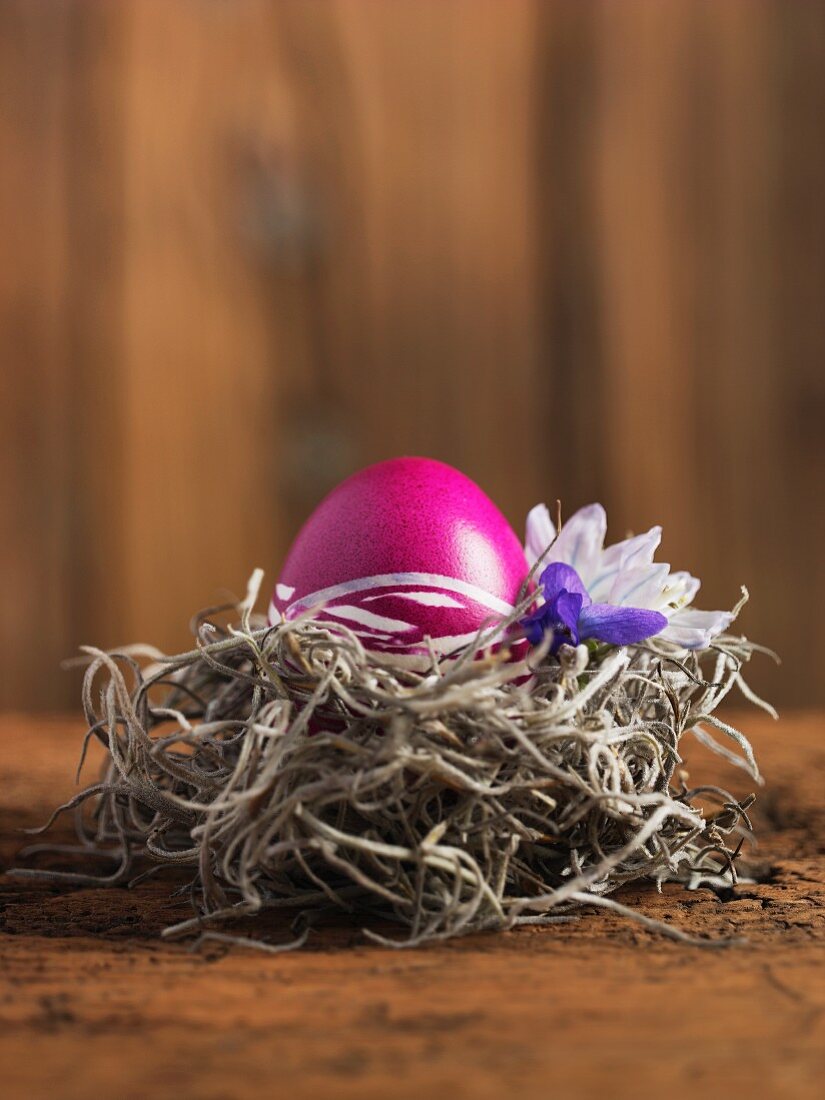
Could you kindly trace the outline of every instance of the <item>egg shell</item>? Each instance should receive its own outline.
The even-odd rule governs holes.
[[[342,623],[355,632],[369,650],[417,668],[428,656],[427,636],[438,654],[448,654],[468,644],[480,627],[510,614],[529,570],[520,540],[498,508],[474,482],[451,466],[429,458],[405,457],[382,462],[359,471],[335,488],[315,509],[293,542],[273,595],[269,617],[272,623],[308,612],[328,623]]]

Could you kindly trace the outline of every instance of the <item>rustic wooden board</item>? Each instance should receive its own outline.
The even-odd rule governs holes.
[[[2,983],[0,987],[0,1058],[4,1096],[14,1098],[114,1096],[121,1100],[188,1096],[212,1100],[259,1095],[359,1097],[586,1097],[693,1096],[812,1097],[821,1094],[825,1029],[823,837],[825,818],[820,789],[825,757],[822,716],[810,713],[779,722],[745,717],[768,780],[754,813],[761,841],[750,862],[762,881],[726,892],[628,889],[622,899],[700,934],[747,936],[747,945],[710,950],[673,944],[599,911],[563,927],[475,937],[424,950],[397,952],[366,945],[355,926],[342,924],[315,933],[303,953],[276,957],[211,944],[196,952],[158,940],[157,931],[180,911],[161,882],[131,890],[53,889],[3,878]],[[67,719],[35,720],[11,715],[0,720],[0,773],[3,779],[0,855],[7,864],[19,843],[18,827],[41,822],[51,804],[69,794],[81,723]],[[686,761],[693,777],[715,775],[743,794],[751,788],[747,777],[711,760],[698,746]]]

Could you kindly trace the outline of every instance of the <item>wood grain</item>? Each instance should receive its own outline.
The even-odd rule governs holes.
[[[534,501],[562,497],[566,513],[596,498],[608,505],[614,535],[663,522],[665,559],[703,576],[706,606],[731,606],[744,582],[753,592],[741,628],[783,653],[782,671],[765,660],[754,669],[754,684],[778,702],[823,700],[825,648],[815,617],[798,611],[823,602],[823,293],[825,289],[825,160],[819,135],[825,103],[825,1],[758,0],[597,2],[518,0],[236,0],[231,5],[191,0],[54,0],[49,5],[0,0],[0,193],[7,216],[0,227],[0,338],[4,347],[0,415],[1,564],[7,583],[0,609],[0,704],[49,709],[75,700],[78,681],[56,667],[84,641],[110,646],[136,638],[180,648],[191,612],[242,587],[256,564],[273,576],[297,527],[325,491],[356,466],[397,453],[428,453],[461,466],[498,500],[517,528]]]
[[[71,427],[67,411],[71,385],[63,340],[65,271],[67,251],[63,172],[66,156],[64,104],[67,75],[65,6],[55,6],[49,28],[27,6],[21,4],[0,6],[0,94],[5,108],[0,113],[0,202],[5,213],[0,227],[3,261],[0,265],[0,330],[5,350],[0,377],[0,522],[0,563],[7,582],[0,606],[0,630],[5,658],[0,688],[3,699],[36,699],[40,669],[29,658],[29,648],[48,612],[48,629],[44,631],[42,661],[53,668],[71,641],[69,568],[70,479],[65,457],[70,447]]]
[[[158,939],[159,929],[185,911],[169,897],[169,883],[147,882],[130,890],[61,890],[0,878],[0,1041],[4,1094],[12,1100],[93,1095],[226,1098],[268,1094],[295,1097],[494,1097],[503,1095],[630,1098],[646,1095],[777,1098],[820,1096],[825,1022],[822,940],[825,933],[824,821],[819,778],[825,765],[822,715],[813,713],[775,723],[741,714],[735,719],[753,738],[768,784],[754,807],[759,847],[746,858],[758,881],[721,893],[633,887],[621,899],[698,934],[745,936],[747,944],[711,950],[669,943],[627,922],[593,911],[574,924],[462,939],[427,949],[400,952],[368,946],[353,923],[340,922],[316,930],[302,953],[274,958],[214,944],[195,953]],[[0,770],[4,777],[4,805],[0,815],[0,854],[7,865],[20,842],[18,828],[40,822],[54,802],[68,794],[81,730],[79,720],[8,716],[0,720]],[[714,778],[745,794],[749,779],[688,745],[687,764],[693,780]],[[288,936],[288,928],[270,925],[269,936]]]

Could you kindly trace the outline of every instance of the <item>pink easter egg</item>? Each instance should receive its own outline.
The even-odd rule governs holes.
[[[427,636],[438,654],[449,654],[470,643],[480,627],[511,613],[529,570],[521,543],[501,512],[474,482],[453,467],[428,458],[404,457],[382,462],[359,471],[334,489],[311,514],[290,549],[270,605],[269,623],[293,619],[306,611],[328,623],[341,623],[356,633],[369,650],[410,667],[422,667],[428,658]]]

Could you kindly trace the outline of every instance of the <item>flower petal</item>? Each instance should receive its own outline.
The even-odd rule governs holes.
[[[688,572],[682,571],[671,574],[663,590],[659,609],[670,616],[690,604],[701,586],[699,579],[694,577]]]
[[[578,594],[582,599],[583,604],[587,606],[592,602],[585,585],[575,569],[563,562],[553,562],[541,572],[540,583],[544,592],[545,599],[549,604],[563,591]]]
[[[688,649],[700,649],[707,648],[715,637],[729,627],[733,620],[732,612],[714,611],[703,611],[691,608],[684,608],[671,616],[667,627],[661,634],[662,639]]]
[[[583,610],[579,618],[579,632],[582,639],[591,638],[619,645],[635,644],[659,633],[668,625],[667,618],[658,612],[634,607],[618,607],[607,604],[594,604]]]
[[[654,526],[648,531],[642,534],[630,537],[606,548],[604,552],[605,560],[611,562],[616,557],[623,567],[635,567],[651,564],[656,550],[661,542],[662,530],[661,526]]]
[[[525,553],[528,563],[531,568],[551,545],[556,537],[556,530],[546,505],[538,504],[529,512],[526,523]]]
[[[619,573],[611,587],[608,602],[615,605],[630,606],[646,608],[655,608],[660,602],[661,593],[667,582],[670,569],[668,564],[662,563],[623,570]]]
[[[563,525],[548,557],[550,561],[567,563],[577,570],[586,586],[597,573],[601,559],[604,540],[606,534],[607,520],[604,508],[599,504],[594,503],[579,510]]]
[[[641,535],[635,536],[608,547],[603,551],[597,574],[589,581],[588,588],[594,601],[608,602],[611,588],[620,572],[627,569],[651,565],[656,550],[661,540],[661,527],[656,526]]]
[[[523,628],[527,639],[531,645],[539,645],[547,632],[552,631],[552,624],[549,607],[545,604],[521,619],[520,624]]]
[[[572,644],[577,645],[579,641],[578,625],[584,597],[579,593],[562,590],[555,598],[552,604],[552,615],[555,625],[569,631]]]

